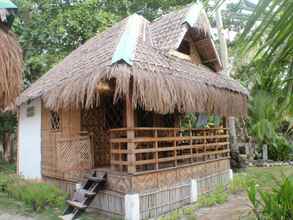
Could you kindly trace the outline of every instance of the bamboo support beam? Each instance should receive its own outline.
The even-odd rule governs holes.
[[[136,158],[134,151],[135,151],[136,146],[133,140],[135,139],[135,131],[130,129],[135,127],[134,120],[134,110],[132,100],[132,90],[130,87],[130,91],[128,96],[126,96],[126,120],[127,128],[130,130],[127,130],[127,139],[129,140],[127,143],[128,154],[127,155],[127,160],[128,160],[130,165],[128,167],[128,173],[132,174],[136,172],[136,168],[135,164]]]

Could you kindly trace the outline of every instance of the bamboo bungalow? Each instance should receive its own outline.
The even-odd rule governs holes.
[[[11,32],[10,27],[13,21],[13,16],[18,8],[13,3],[8,0],[0,0],[0,111],[5,109],[9,105],[14,103],[16,98],[20,93],[21,86],[22,62],[22,52],[14,34]]]
[[[75,194],[69,204],[72,209],[64,213],[73,218],[75,208],[84,209],[89,205],[105,213],[117,214],[128,219],[144,219],[160,215],[176,208],[197,200],[197,195],[211,190],[218,184],[226,184],[231,176],[229,157],[228,132],[223,119],[222,125],[206,128],[179,127],[186,113],[202,113],[221,116],[224,120],[227,116],[246,117],[248,92],[240,83],[220,73],[222,65],[212,39],[209,21],[203,8],[197,5],[190,6],[163,16],[152,22],[136,14],[129,16],[104,32],[92,38],[73,52],[21,94],[17,102],[19,109],[19,124],[18,173],[28,178],[41,178],[46,181],[56,184],[71,193],[82,180],[88,182],[98,180],[105,183],[98,191],[90,187],[76,191],[88,195],[96,194],[94,200],[79,199]]]

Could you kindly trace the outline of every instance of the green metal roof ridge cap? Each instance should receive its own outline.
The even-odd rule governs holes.
[[[14,3],[9,0],[0,0],[0,9],[16,9],[17,7]]]
[[[142,19],[140,15],[134,14],[130,16],[129,17],[126,26],[126,27],[120,39],[113,56],[112,59],[112,64],[122,60],[126,62],[127,64],[132,65],[133,65],[133,60],[135,55],[135,51],[138,39],[140,32],[140,28],[142,23]]]

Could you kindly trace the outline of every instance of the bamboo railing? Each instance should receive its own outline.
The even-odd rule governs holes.
[[[131,173],[142,173],[185,166],[212,161],[229,158],[229,139],[228,130],[224,128],[191,129],[171,128],[134,128],[128,129],[126,128],[110,129],[111,159],[111,169],[115,171]],[[130,144],[132,147],[134,143],[134,147],[129,148]]]

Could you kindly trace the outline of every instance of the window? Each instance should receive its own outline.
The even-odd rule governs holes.
[[[50,111],[50,122],[51,130],[55,131],[59,131],[61,127],[61,120],[60,115],[59,113],[54,111]]]

